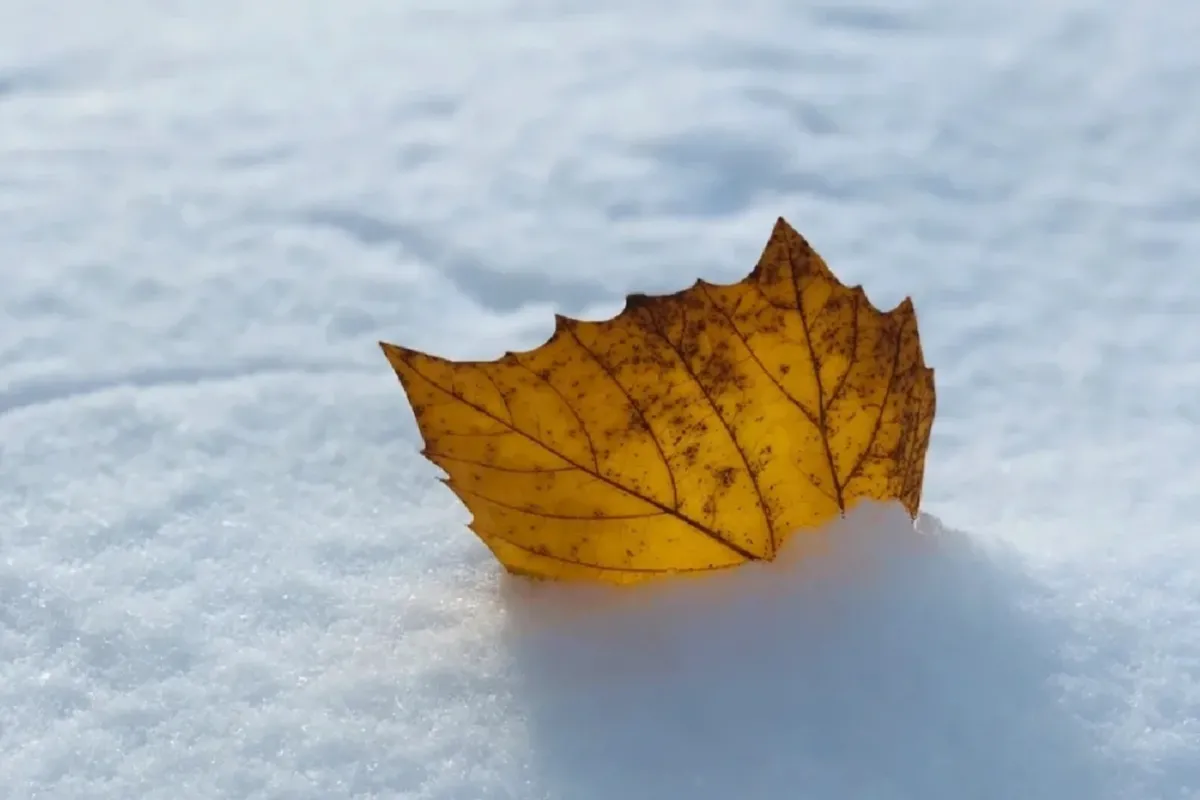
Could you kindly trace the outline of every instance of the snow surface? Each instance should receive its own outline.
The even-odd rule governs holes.
[[[56,3],[0,0],[0,797],[31,798],[853,798],[1200,798],[1200,136],[1200,8],[1183,0],[799,2],[476,0],[463,3],[301,0]],[[912,294],[940,396],[918,531],[892,508],[864,508],[830,530],[823,550],[704,582],[625,593],[508,580],[464,525],[468,517],[422,459],[408,404],[375,344],[381,338],[451,356],[487,357],[536,344],[551,332],[553,311],[599,319],[618,310],[622,296],[744,276],[780,214],[807,236],[841,276],[887,307]]]

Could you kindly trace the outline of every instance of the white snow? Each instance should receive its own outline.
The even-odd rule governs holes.
[[[1200,798],[1200,103],[1200,10],[1182,0],[1025,2],[922,0],[884,2],[476,0],[460,3],[304,0],[54,3],[0,0],[0,798],[529,798]],[[624,295],[743,277],[780,214],[806,235],[839,275],[886,308],[912,294],[940,395],[918,531],[894,508],[863,508],[826,532],[822,550],[708,580],[625,592],[510,580],[465,526],[468,516],[422,458],[410,410],[376,343],[379,338],[460,358],[534,346],[550,332],[554,311],[597,319],[617,311]]]

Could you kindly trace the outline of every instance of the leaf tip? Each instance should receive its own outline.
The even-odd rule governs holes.
[[[892,308],[882,313],[884,317],[894,322],[898,322],[902,323],[916,318],[915,306],[911,298],[906,296]]]
[[[394,370],[399,374],[401,365],[407,364],[412,354],[411,350],[391,343],[380,340],[378,343],[385,357]]]

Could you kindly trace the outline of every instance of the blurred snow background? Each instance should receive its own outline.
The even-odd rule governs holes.
[[[0,798],[260,798],[1200,798],[1200,140],[1200,10],[1180,0],[795,2],[483,0],[460,3],[298,0],[59,3],[0,1]],[[749,271],[779,214],[803,232],[840,275],[887,308],[911,293],[940,396],[918,532],[888,509],[866,508],[834,528],[827,552],[694,585],[628,594],[508,581],[465,527],[466,515],[420,457],[411,411],[374,342],[381,338],[455,357],[490,357],[542,341],[556,311],[595,318],[616,312],[626,292],[674,291],[699,278],[732,281]]]

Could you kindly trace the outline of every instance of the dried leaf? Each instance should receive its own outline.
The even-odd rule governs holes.
[[[629,582],[665,574],[728,568],[750,560],[773,559],[788,537],[844,513],[859,499],[899,500],[915,518],[921,497],[925,458],[935,409],[933,370],[925,366],[911,300],[884,314],[873,306],[859,287],[845,288],[800,235],[780,218],[753,273],[734,285],[701,282],[668,296],[632,295],[615,319],[591,323],[557,316],[554,336],[534,350],[507,354],[495,361],[453,361],[381,342],[413,407],[426,448],[421,452],[449,475],[446,482],[473,514],[472,528],[511,572],[539,577]]]

